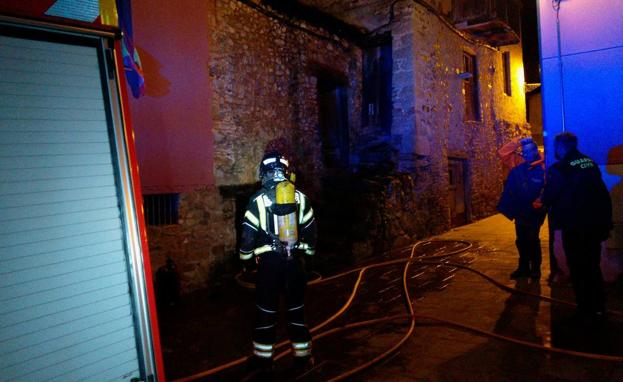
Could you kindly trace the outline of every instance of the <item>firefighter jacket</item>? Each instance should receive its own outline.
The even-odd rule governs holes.
[[[531,163],[525,162],[511,169],[504,186],[504,189],[497,207],[502,214],[511,220],[515,220],[516,223],[524,225],[539,226],[543,223],[545,216],[545,209],[534,209],[531,202],[539,198],[543,189],[545,180],[544,175],[544,170],[540,163]]]
[[[543,196],[543,202],[550,210],[550,217],[555,221],[556,227],[565,230],[576,230],[587,231],[598,234],[604,241],[613,227],[612,218],[612,202],[608,191],[602,179],[601,172],[594,161],[577,150],[573,150],[548,170],[548,177]]]
[[[245,213],[242,225],[241,243],[239,255],[241,260],[245,261],[268,252],[274,252],[283,253],[284,246],[278,240],[279,231],[277,215],[273,213],[271,207],[274,202],[274,198],[269,197],[265,188],[251,197]],[[298,241],[295,247],[295,253],[302,253],[309,256],[315,254],[316,226],[313,210],[307,197],[301,191],[295,190],[295,199],[297,207],[298,231]]]

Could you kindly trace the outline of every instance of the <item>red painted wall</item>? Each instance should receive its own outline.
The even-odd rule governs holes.
[[[4,2],[0,3],[0,12],[12,15],[16,15],[36,17],[43,17],[45,13],[55,2],[55,0],[22,0],[18,2]]]
[[[145,80],[145,96],[138,99],[130,98],[131,115],[134,127],[142,188],[145,194],[156,193],[185,192],[214,183],[213,170],[213,148],[212,125],[210,112],[211,98],[208,73],[208,32],[207,28],[208,6],[206,1],[182,0],[173,2],[168,0],[132,0],[134,39],[142,63]]]

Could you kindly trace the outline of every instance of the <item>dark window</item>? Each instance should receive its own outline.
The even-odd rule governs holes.
[[[385,35],[373,42],[371,46],[364,48],[363,55],[363,125],[366,126],[374,125],[380,127],[382,132],[389,133],[391,125],[392,60],[392,48],[390,35]]]
[[[511,52],[505,52],[502,54],[503,62],[504,87],[504,93],[509,96],[513,95],[512,94],[511,77],[510,53]]]
[[[179,209],[180,195],[176,193],[172,193],[168,194],[157,194],[143,195],[144,212],[146,223],[149,225],[165,225],[178,224],[179,220]]]
[[[468,223],[469,217],[469,200],[467,190],[468,179],[467,178],[467,162],[465,159],[453,158],[448,158],[449,188],[449,206],[450,210],[451,226],[454,227]]]
[[[318,114],[320,134],[322,141],[322,146],[324,165],[328,168],[347,168],[349,165],[349,143],[348,120],[347,88],[345,79],[326,73],[320,73],[318,77],[317,88]]]
[[[478,74],[476,68],[476,57],[464,51],[463,56],[463,91],[465,107],[465,121],[475,121],[480,120],[479,100],[478,93]]]

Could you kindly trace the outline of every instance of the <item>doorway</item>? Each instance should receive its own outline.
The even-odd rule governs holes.
[[[324,73],[318,76],[317,89],[319,130],[322,142],[322,153],[324,166],[327,170],[334,169],[347,169],[349,165],[349,143],[346,81],[327,73]]]
[[[364,127],[376,127],[378,132],[383,135],[389,135],[391,131],[392,113],[392,68],[393,64],[392,57],[392,41],[391,34],[387,33],[376,37],[369,42],[369,45],[364,48],[363,55],[362,112],[362,122]]]
[[[451,227],[454,227],[466,224],[469,220],[469,212],[467,194],[467,162],[465,159],[455,158],[448,158],[449,188],[449,193],[450,221]]]

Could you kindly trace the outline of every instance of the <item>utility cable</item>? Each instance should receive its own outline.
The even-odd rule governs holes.
[[[303,26],[295,22],[275,11],[257,3],[252,0],[236,0],[239,2],[257,11],[270,18],[286,25],[296,30],[301,31],[319,39],[330,42],[342,48],[343,50],[347,50],[344,44],[341,40],[343,37],[329,31],[327,31],[323,28],[318,28],[320,30],[336,37],[334,38],[327,36]]]
[[[498,51],[500,50],[484,42],[475,39],[471,37],[457,28],[453,25],[442,15],[425,0],[413,0],[411,1],[425,8],[429,12],[435,15],[446,27],[466,41],[476,45],[479,45],[494,51]]]

